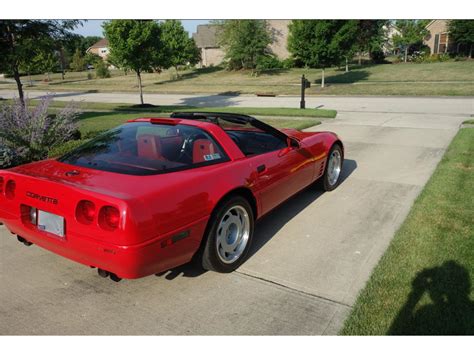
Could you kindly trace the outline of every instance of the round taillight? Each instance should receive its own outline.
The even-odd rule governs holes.
[[[104,229],[108,230],[112,230],[116,229],[119,225],[120,218],[120,214],[119,210],[115,207],[111,206],[105,206],[101,208],[99,215],[99,225]]]
[[[8,199],[12,199],[16,196],[15,195],[16,184],[14,180],[8,180],[5,187],[5,195]]]
[[[93,222],[96,212],[95,204],[92,202],[87,200],[83,200],[78,203],[76,210],[76,219],[82,223],[87,224],[89,224]]]

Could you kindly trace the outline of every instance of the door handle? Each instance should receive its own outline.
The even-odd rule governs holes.
[[[257,173],[261,173],[265,171],[266,167],[263,163],[262,165],[258,166],[257,169]]]

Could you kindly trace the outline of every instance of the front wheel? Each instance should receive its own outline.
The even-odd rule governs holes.
[[[242,264],[250,248],[252,240],[254,227],[254,218],[252,209],[247,199],[241,196],[232,196],[225,200],[220,205],[212,215],[210,221],[211,225],[208,231],[202,256],[202,265],[204,269],[225,273],[233,271]]]
[[[342,168],[343,160],[343,154],[341,146],[338,144],[334,144],[329,152],[326,165],[324,174],[320,179],[319,184],[322,189],[326,191],[331,191],[335,189],[339,185]]]

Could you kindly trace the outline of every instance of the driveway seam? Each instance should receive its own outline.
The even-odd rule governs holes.
[[[272,284],[283,288],[297,293],[303,295],[308,296],[322,300],[341,306],[349,308],[352,308],[352,306],[348,304],[330,299],[325,297],[321,296],[308,292],[297,289],[278,282],[266,279],[265,278],[253,275],[237,270],[233,272],[261,282],[266,283]]]

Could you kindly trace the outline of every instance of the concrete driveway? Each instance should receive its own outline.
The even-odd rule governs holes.
[[[200,273],[188,266],[160,275],[132,281],[124,280],[118,284],[99,278],[94,271],[33,246],[28,248],[18,243],[4,228],[0,226],[0,257],[1,277],[0,300],[0,334],[337,334],[358,294],[399,226],[406,216],[414,200],[431,175],[462,121],[474,112],[472,99],[356,98],[309,98],[310,105],[324,102],[325,107],[340,109],[337,119],[328,121],[309,130],[331,130],[337,132],[346,144],[346,158],[341,186],[333,192],[322,194],[311,189],[305,190],[263,219],[257,226],[256,242],[249,260],[236,272],[230,274]]]

